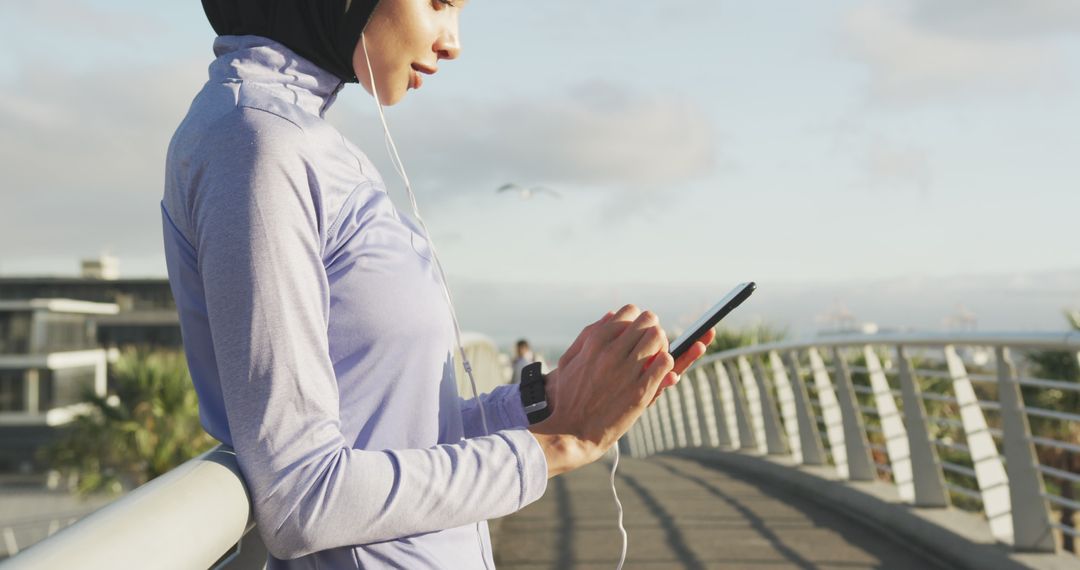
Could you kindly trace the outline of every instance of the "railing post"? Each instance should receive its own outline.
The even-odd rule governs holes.
[[[835,390],[823,360],[815,346],[807,350],[820,407],[832,458],[838,474],[841,478],[847,479],[851,476],[848,464],[843,422],[843,416]]]
[[[984,513],[989,521],[992,537],[1009,545],[1014,541],[1008,478],[969,377],[964,364],[953,346],[945,345],[944,352],[967,443],[973,464],[984,507]]]
[[[833,352],[837,391],[837,397],[843,420],[844,439],[846,447],[850,480],[863,481],[868,481],[876,479],[876,470],[871,457],[863,419],[855,395],[848,366],[839,347],[834,347]]]
[[[702,435],[700,427],[699,407],[695,397],[694,389],[692,385],[692,381],[689,377],[685,375],[675,387],[679,389],[683,405],[684,419],[685,417],[689,445],[696,447],[702,447]]]
[[[671,417],[671,422],[674,429],[675,443],[678,448],[682,448],[687,447],[687,440],[681,395],[676,386],[664,391],[665,398],[670,409]]]
[[[769,454],[787,454],[789,450],[780,418],[778,405],[773,394],[774,388],[769,376],[766,372],[760,358],[756,356],[751,359],[746,359],[752,363],[750,369],[756,382],[761,402],[763,423],[766,431],[766,438],[767,446]]]
[[[632,427],[617,440],[617,446],[619,446],[619,452],[625,456],[636,457],[633,440],[633,425]]]
[[[635,457],[635,452],[633,438],[634,425],[632,424],[630,428],[617,440],[617,444],[619,447],[619,453],[627,456]]]
[[[802,463],[808,465],[825,465],[825,456],[817,425],[809,399],[809,395],[794,352],[785,352],[783,359],[788,369],[794,400],[802,458]],[[778,366],[774,361],[774,368]]]
[[[646,441],[646,446],[648,455],[652,455],[659,452],[658,443],[655,439],[654,434],[655,430],[654,425],[654,416],[653,411],[656,406],[649,406],[642,415],[643,425],[645,432],[644,436]]]
[[[879,419],[891,470],[892,478],[902,502],[913,503],[915,499],[910,449],[907,432],[904,426],[903,419],[893,397],[892,390],[880,361],[872,346],[866,344],[862,349],[868,372],[870,385]]]
[[[1021,391],[1007,348],[998,346],[996,350],[998,378],[998,389],[1004,441],[1003,445],[1011,496],[1014,548],[1021,551],[1044,552],[1055,552],[1057,547],[1050,523],[1050,513],[1047,502],[1043,495],[1045,487],[1042,476],[1038,468],[1039,462],[1032,443],[1030,428],[1025,412]]]
[[[663,430],[663,426],[661,421],[660,406],[659,402],[655,402],[649,409],[649,422],[652,434],[654,454],[664,451],[666,442]]]
[[[18,554],[20,550],[18,544],[13,528],[9,526],[5,526],[3,529],[3,536],[7,552],[7,556],[12,557]]]
[[[726,365],[717,360],[706,372],[713,381],[714,394],[716,395],[717,426],[721,444],[736,450],[742,446],[742,426],[738,410],[740,401],[727,373]]]
[[[656,447],[653,438],[652,422],[650,413],[651,407],[640,417],[638,424],[640,428],[640,436],[643,442],[644,452],[644,456],[652,455],[656,453]]]
[[[737,430],[739,442],[738,449],[757,450],[759,445],[756,430],[753,425],[753,419],[750,411],[749,398],[736,371],[730,371],[726,363],[717,367],[717,372],[721,379],[726,378],[731,389],[732,396],[731,401],[735,410],[735,414],[737,421]]]
[[[647,424],[648,418],[647,414],[642,414],[635,426],[636,439],[638,446],[638,457],[646,457],[652,453],[648,439],[648,431]]]
[[[769,445],[771,439],[776,439],[776,435],[768,433],[765,416],[765,407],[763,403],[762,390],[755,376],[747,358],[743,356],[738,356],[736,362],[738,375],[745,393],[756,443],[757,447],[756,451],[763,454],[771,453],[775,448],[777,444]]]
[[[629,443],[630,456],[636,458],[644,457],[644,450],[640,438],[640,421],[634,423],[624,436]]]
[[[703,439],[707,440],[707,445],[714,447],[720,447],[720,437],[719,432],[720,424],[718,420],[716,407],[719,403],[715,398],[710,387],[709,379],[704,366],[698,366],[693,372],[693,376],[687,379],[692,382],[698,407],[700,423]]]
[[[905,422],[911,454],[915,506],[941,508],[949,506],[950,502],[945,486],[943,473],[937,451],[931,439],[924,403],[921,394],[921,389],[915,379],[910,360],[903,346],[897,346],[897,354]]]
[[[661,431],[663,438],[663,448],[665,451],[676,448],[676,442],[671,415],[671,410],[668,396],[665,392],[657,401],[658,414],[660,418]]]
[[[803,464],[803,456],[800,435],[800,427],[797,416],[795,394],[784,366],[778,354],[774,351],[770,351],[768,355],[776,396],[787,437],[788,447],[795,462],[799,464]]]
[[[751,377],[756,383],[761,406],[761,416],[766,435],[767,453],[776,455],[785,454],[789,451],[785,439],[782,435],[783,429],[781,425],[775,400],[772,394],[772,386],[767,374],[766,374],[759,358],[755,357],[752,366],[748,368],[751,372]],[[742,361],[749,361],[745,357]]]
[[[764,454],[768,453],[767,436],[765,432],[764,421],[758,385],[747,360],[743,357],[738,357],[733,371],[732,380],[736,379],[745,395],[747,410],[757,452]]]

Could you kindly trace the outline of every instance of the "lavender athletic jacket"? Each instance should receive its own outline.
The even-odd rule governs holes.
[[[542,450],[527,430],[517,386],[504,386],[482,397],[493,434],[483,435],[476,402],[458,398],[452,367],[453,329],[425,236],[389,202],[382,180],[366,157],[323,118],[342,82],[274,41],[254,36],[218,37],[208,80],[173,137],[168,151],[162,213],[167,266],[204,427],[213,436],[234,448],[252,496],[258,530],[272,554],[270,568],[493,568],[486,519],[507,515],[538,499],[545,491],[547,468]]]

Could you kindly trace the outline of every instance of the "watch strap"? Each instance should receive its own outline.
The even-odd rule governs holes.
[[[546,400],[546,378],[541,371],[541,362],[534,362],[524,367],[521,372],[520,395],[522,404],[530,425],[540,422],[550,416],[551,409]]]

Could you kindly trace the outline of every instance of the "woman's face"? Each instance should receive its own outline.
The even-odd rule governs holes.
[[[358,42],[353,57],[353,68],[361,84],[371,94],[372,88],[364,51],[365,42],[380,102],[385,105],[391,105],[401,100],[410,88],[415,89],[421,86],[424,75],[435,74],[440,59],[455,59],[460,52],[458,21],[461,9],[468,0],[379,0],[364,30],[364,41]]]

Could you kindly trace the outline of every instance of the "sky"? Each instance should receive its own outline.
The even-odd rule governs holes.
[[[1062,309],[1080,307],[1080,5],[1074,0],[923,0],[787,2],[678,1],[662,2],[472,0],[462,14],[462,54],[386,115],[445,265],[465,326],[506,342],[523,335],[557,346],[605,311],[629,302],[655,309],[674,330],[684,326],[739,281],[755,280],[759,292],[731,318],[734,325],[765,323],[803,336],[830,327],[841,312],[894,329],[943,330],[963,321],[983,330],[1063,330]],[[108,252],[119,257],[123,275],[164,275],[158,204],[167,142],[206,76],[213,36],[198,2],[62,1],[0,4],[0,275],[74,273],[81,258]],[[357,85],[343,91],[327,118],[375,160],[402,210],[408,204],[386,155],[372,99]],[[557,190],[525,200],[494,190],[508,182]]]

